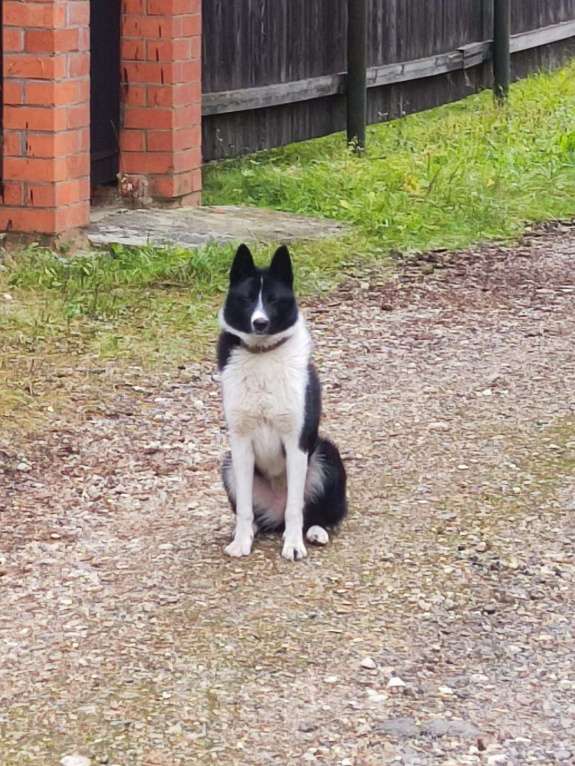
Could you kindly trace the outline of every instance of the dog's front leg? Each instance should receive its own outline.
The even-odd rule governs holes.
[[[230,441],[232,460],[236,489],[236,526],[233,540],[225,549],[225,553],[230,556],[237,557],[250,555],[254,535],[253,528],[253,501],[254,457],[253,447],[249,438],[230,435]]]
[[[303,538],[303,519],[304,493],[308,462],[308,455],[300,449],[297,441],[283,442],[286,450],[287,474],[287,501],[285,515],[285,529],[282,556],[289,560],[297,560],[305,557],[307,553]]]

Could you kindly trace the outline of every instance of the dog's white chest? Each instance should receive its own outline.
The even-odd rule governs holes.
[[[232,354],[222,373],[224,408],[229,428],[240,436],[255,436],[258,432],[275,433],[279,438],[301,431],[305,410],[305,400],[311,344],[304,322],[300,320],[294,333],[283,346],[264,353],[251,353],[241,348],[236,349]]]
[[[239,353],[232,359],[222,375],[225,414],[230,428],[239,435],[246,436],[252,435],[259,430],[271,430],[280,434],[290,433],[301,426],[305,404],[305,391],[307,379],[306,366],[291,360],[291,364],[286,364],[286,357],[278,351],[269,354],[253,355],[246,352]]]

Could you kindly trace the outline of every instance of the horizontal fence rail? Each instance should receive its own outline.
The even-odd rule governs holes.
[[[202,112],[204,116],[251,110],[309,100],[346,93],[346,73],[342,73],[283,83],[278,83],[256,88],[250,88],[203,94]],[[492,54],[492,41],[484,41],[468,44],[456,50],[416,60],[367,68],[367,87],[371,88],[421,79],[473,67],[490,61]],[[511,53],[518,53],[575,37],[575,20],[511,36]]]
[[[343,104],[347,78],[344,66],[340,71],[297,79],[286,79],[288,67],[283,66],[284,80],[251,86],[205,92],[203,96],[204,137],[207,159],[236,155],[259,148],[265,148],[342,129],[345,125]],[[367,88],[376,95],[387,89],[397,94],[397,87],[408,87],[417,89],[410,97],[410,112],[450,100],[490,85],[490,75],[485,74],[493,54],[493,13],[491,2],[484,4],[482,14],[474,18],[474,26],[467,31],[467,37],[478,36],[453,49],[415,58],[372,64],[367,68]],[[514,29],[520,28],[510,37],[510,52],[519,57],[535,53],[540,49],[563,43],[574,44],[571,53],[575,56],[575,0],[547,0],[543,14],[545,20],[555,20],[550,6],[559,5],[559,19],[569,13],[572,17],[534,29],[523,28],[531,19],[525,17],[527,6],[539,0],[513,0],[523,3],[523,8],[514,5]],[[382,27],[398,22],[391,14],[394,8],[397,16],[402,3],[420,5],[423,0],[371,0],[372,10],[383,2],[389,14],[380,20]],[[420,88],[439,76],[448,77],[448,83],[429,104]],[[374,122],[404,113],[403,107],[385,111],[386,103],[372,105],[369,121]],[[334,98],[336,106],[330,119],[314,123],[302,109],[326,108]],[[461,95],[449,93],[449,77],[462,77]],[[244,146],[234,139],[234,126],[240,134],[256,131],[256,143],[248,133]],[[299,119],[306,123],[303,133],[292,123]],[[468,78],[470,71],[481,72],[469,86]],[[395,54],[401,56],[401,36],[398,36]],[[252,69],[247,80],[263,76]],[[533,65],[527,64],[527,72],[538,68],[538,58]],[[331,0],[341,10],[342,0]],[[376,57],[381,57],[383,48],[380,44]],[[341,46],[345,51],[345,39],[341,39]],[[440,47],[442,41],[438,39],[434,47]],[[260,125],[258,114],[265,115]],[[441,0],[446,8],[450,0]],[[252,6],[257,0],[247,0]],[[380,94],[375,101],[383,101]],[[215,0],[203,0],[207,4]]]

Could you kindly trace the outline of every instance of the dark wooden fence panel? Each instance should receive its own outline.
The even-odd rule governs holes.
[[[484,6],[477,0],[385,0],[368,0],[370,25],[369,30],[369,62],[372,66],[395,62],[422,58],[455,49],[464,44],[482,39]]]
[[[475,0],[396,0],[369,0],[371,25],[369,35],[370,52],[369,61],[370,66],[375,66],[424,58],[455,50],[466,44],[487,39],[491,36],[490,18],[491,2]],[[485,84],[483,68],[470,72],[454,72],[447,76],[441,76],[370,89],[368,96],[368,122],[375,123],[431,108],[441,104],[457,100],[476,91]]]
[[[575,0],[511,0],[512,18],[511,22],[513,34],[537,29],[541,27],[575,19]]]
[[[368,123],[374,124],[398,118],[459,100],[488,86],[490,74],[485,67],[477,67],[473,70],[453,72],[449,74],[387,86],[368,91]]]
[[[331,97],[262,109],[212,116],[203,120],[203,152],[205,161],[232,157],[294,142],[306,140],[312,137],[322,136],[346,129],[346,111],[345,98],[340,96]]]
[[[203,139],[205,160],[220,159],[336,132],[345,128],[345,91],[347,12],[347,0],[203,0],[204,29],[203,44],[203,76],[204,98]],[[491,85],[490,47],[493,19],[493,0],[368,0],[369,15],[368,42],[368,122],[378,122],[459,99]],[[575,0],[512,0],[513,33],[516,34],[575,19]],[[575,37],[513,54],[513,75],[518,78],[541,67],[558,65],[575,54]]]
[[[203,0],[203,93],[245,89],[277,83],[287,83],[346,70],[346,16],[347,0],[220,0]],[[330,98],[238,113],[217,115],[204,119],[203,132],[204,157],[210,159],[231,156],[324,134],[342,129],[345,107],[342,99]]]
[[[514,54],[512,58],[512,79],[515,81],[522,79],[537,71],[546,71],[557,68],[566,64],[575,58],[575,37],[551,45],[539,47]]]
[[[204,92],[240,89],[303,79],[346,70],[345,20],[347,0],[203,0],[203,84]]]
[[[575,19],[575,0],[511,0],[512,23],[512,33],[517,34],[568,21]],[[575,57],[575,39],[572,38],[549,46],[545,46],[517,53],[512,58],[512,75],[514,80],[520,79],[535,71],[550,69],[560,66]]]

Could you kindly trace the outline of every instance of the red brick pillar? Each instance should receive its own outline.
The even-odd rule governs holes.
[[[89,123],[90,103],[89,68],[89,0],[3,0],[4,99],[4,191],[0,206],[0,230],[57,234],[85,224],[89,221],[90,175]]]
[[[122,49],[122,128],[120,142],[120,193],[141,200],[170,201],[176,204],[191,204],[199,201],[201,186],[201,0],[123,0]]]

